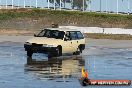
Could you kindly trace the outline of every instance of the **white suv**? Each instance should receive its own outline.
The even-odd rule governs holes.
[[[78,54],[82,53],[82,52],[85,48],[85,39],[83,35],[80,31],[61,28],[46,28],[48,29],[43,29],[39,34],[35,35],[34,34],[34,38],[27,40],[24,45],[25,51],[27,51],[27,56],[31,57],[33,53],[43,53],[48,54],[48,57],[56,56],[60,56],[64,54],[70,53],[71,54]]]

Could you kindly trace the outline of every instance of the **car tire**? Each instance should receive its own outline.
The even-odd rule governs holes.
[[[80,50],[79,47],[77,51],[72,54],[74,55],[80,55]]]
[[[52,58],[54,56],[50,53],[48,53],[48,58]]]
[[[59,45],[56,49],[57,51],[53,53],[49,52],[48,54],[48,58],[57,57],[62,55],[62,50],[60,46]]]
[[[79,49],[80,53],[82,53],[82,48],[80,46]]]
[[[27,51],[27,55],[28,57],[32,57],[33,52],[31,51]]]

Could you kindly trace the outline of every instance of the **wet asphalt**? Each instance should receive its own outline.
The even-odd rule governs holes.
[[[56,58],[47,58],[46,55],[42,54],[34,54],[32,58],[27,58],[26,53],[23,47],[23,43],[13,42],[5,41],[7,42],[1,42],[0,45],[0,88],[56,88],[82,88],[78,80],[80,78],[81,74],[81,68],[84,67],[89,73],[89,78],[92,79],[127,79],[132,80],[132,54],[132,50],[128,48],[114,48],[99,46],[87,46],[84,52],[79,56],[64,56]],[[89,88],[120,88],[122,87],[120,86],[86,86]],[[132,86],[123,86],[122,88],[131,88]]]

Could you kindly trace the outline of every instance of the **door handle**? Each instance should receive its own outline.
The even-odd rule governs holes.
[[[72,45],[72,42],[71,43]]]
[[[78,41],[77,42],[78,44]]]

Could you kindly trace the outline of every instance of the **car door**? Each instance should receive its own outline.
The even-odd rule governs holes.
[[[65,53],[73,53],[77,51],[78,47],[78,42],[79,44],[78,37],[76,31],[67,31],[65,35],[64,43],[63,46],[64,44],[62,52],[63,51]]]
[[[72,42],[70,38],[70,32],[67,31],[65,34],[64,41],[62,45],[63,45],[63,47],[62,52],[65,53],[72,53]]]
[[[70,31],[70,36],[72,49],[72,52],[76,52],[78,49],[78,41],[77,32],[75,31]]]

